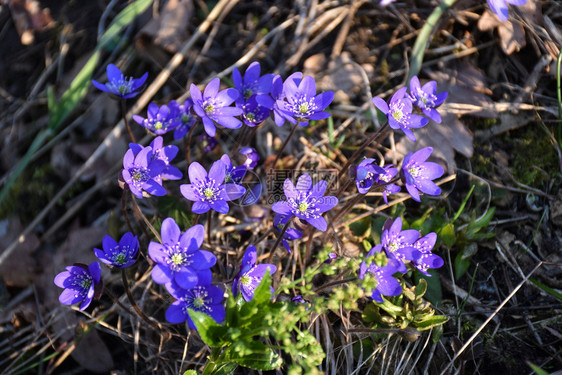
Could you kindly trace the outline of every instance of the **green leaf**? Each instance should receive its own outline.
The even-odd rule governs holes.
[[[116,37],[121,35],[122,30],[130,24],[134,19],[148,8],[152,4],[152,0],[138,0],[128,6],[121,12],[115,17],[107,29],[102,36],[98,45],[97,48],[101,48],[105,46]]]
[[[549,373],[537,366],[532,363],[527,361],[528,362],[526,362],[537,375],[549,375]]]
[[[466,273],[471,263],[469,258],[464,258],[462,252],[456,255],[454,264],[455,268],[455,279],[458,280]]]
[[[438,315],[433,315],[435,316],[430,316],[420,321],[417,321],[415,325],[416,327],[419,331],[423,331],[442,325],[448,321],[450,319],[446,316]]]
[[[229,362],[231,363],[222,363],[216,366],[215,370],[213,371],[213,375],[231,375],[238,366],[238,364],[233,362]]]
[[[189,370],[185,371],[183,375],[198,375],[198,373],[194,370]]]
[[[188,309],[189,316],[195,325],[199,334],[201,338],[205,343],[211,347],[219,347],[225,342],[221,338],[221,333],[225,331],[225,327],[222,326],[215,322],[211,316],[199,311]]]
[[[562,301],[562,294],[542,283],[533,278],[528,279],[538,287],[555,298],[556,298],[561,301]]]
[[[448,223],[443,226],[439,232],[439,237],[448,247],[452,247],[455,244],[456,240],[454,225],[452,223]]]
[[[415,296],[418,297],[423,297],[427,290],[428,285],[426,280],[422,278],[421,277],[418,281],[418,282],[415,289]]]
[[[451,223],[454,223],[462,213],[476,185],[472,185],[471,188],[467,194],[461,205],[455,215],[451,221]]]
[[[239,352],[234,350],[234,346],[229,347],[220,357],[225,361],[234,362],[242,366],[256,370],[268,371],[276,369],[282,366],[283,364],[281,357],[270,348],[260,341],[253,341],[246,344],[245,349],[250,351],[250,353],[245,352],[242,356]]]
[[[418,271],[416,271],[414,275],[416,282],[419,282],[422,278],[427,284],[427,290],[424,294],[424,297],[434,305],[437,306],[441,303],[442,299],[442,290],[440,281],[439,276],[435,269],[430,269],[426,271],[432,276],[430,277],[425,275]]]

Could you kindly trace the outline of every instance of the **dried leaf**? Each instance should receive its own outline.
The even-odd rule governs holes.
[[[503,22],[499,20],[497,16],[487,9],[478,22],[478,28],[482,31],[489,31],[497,28],[502,49],[506,55],[510,55],[514,52],[518,51],[526,45],[525,34],[523,26],[518,22],[511,22],[509,19]]]
[[[188,26],[194,12],[193,0],[168,0],[158,17],[151,20],[140,32],[137,41],[137,47],[146,52],[159,49],[171,53],[176,53],[189,36],[188,33]]]
[[[95,329],[90,329],[88,333],[81,337],[77,343],[75,350],[71,353],[71,357],[87,370],[98,373],[107,373],[112,369],[114,365],[111,353]]]
[[[50,14],[49,8],[41,9],[38,1],[34,0],[9,0],[8,3],[16,29],[20,37],[21,43],[24,45],[28,45],[34,42],[34,31],[43,31],[53,26],[54,22]]]

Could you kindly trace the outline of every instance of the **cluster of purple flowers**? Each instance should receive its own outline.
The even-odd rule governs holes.
[[[64,289],[59,298],[59,300],[62,304],[69,305],[81,302],[79,310],[82,311],[86,309],[94,298],[99,298],[103,289],[103,285],[101,277],[101,268],[99,262],[95,261],[88,265],[78,263],[67,267],[65,271],[59,273],[54,280],[55,285]],[[93,250],[98,259],[108,266],[116,268],[124,268],[129,267],[135,263],[139,245],[137,237],[129,232],[123,235],[119,242],[107,235],[103,239],[102,245],[103,250],[95,248]]]
[[[431,251],[436,243],[437,235],[432,232],[420,238],[420,233],[416,230],[402,230],[402,221],[399,217],[393,221],[389,219],[384,225],[380,244],[372,248],[367,255],[367,260],[360,265],[359,278],[363,279],[367,273],[371,273],[375,278],[377,286],[372,292],[371,298],[378,302],[383,302],[382,296],[398,296],[402,290],[400,285],[394,274],[407,272],[407,263],[429,277],[428,269],[440,268],[444,263],[443,259]]]
[[[428,124],[429,120],[422,116],[413,113],[414,105],[418,108],[428,117],[437,123],[441,123],[441,118],[436,108],[443,103],[448,94],[447,92],[436,94],[436,81],[431,81],[421,87],[418,77],[414,76],[410,82],[410,94],[407,93],[408,88],[404,87],[396,91],[388,103],[382,99],[377,97],[373,98],[372,102],[377,108],[387,116],[389,126],[393,129],[401,129],[409,139],[415,142],[416,139],[411,129],[420,128]]]
[[[420,191],[429,195],[440,195],[441,189],[432,181],[444,175],[444,169],[437,163],[425,161],[430,157],[433,150],[430,146],[419,150],[413,153],[411,152],[404,158],[401,170],[400,177],[411,196],[415,201],[421,202]],[[374,159],[365,159],[356,167],[355,174],[355,180],[357,188],[360,194],[365,194],[371,189],[373,185],[380,186],[384,186],[383,196],[385,203],[388,203],[388,194],[392,194],[400,191],[400,187],[392,183],[398,173],[398,169],[389,164],[383,168],[376,165]]]

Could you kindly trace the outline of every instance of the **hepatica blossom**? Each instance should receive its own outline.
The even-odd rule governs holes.
[[[506,21],[509,15],[508,12],[508,4],[520,6],[527,4],[527,0],[487,0],[489,5],[491,9],[498,17],[502,21]]]
[[[324,196],[327,186],[326,181],[321,181],[312,186],[312,178],[307,174],[300,176],[295,187],[289,178],[284,181],[284,191],[287,201],[280,201],[273,204],[272,210],[279,214],[290,217],[295,216],[307,222],[319,230],[324,231],[327,229],[327,221],[320,215],[336,206],[338,202],[338,198],[334,196]]]
[[[274,75],[272,74],[266,74],[260,77],[261,69],[259,62],[253,62],[248,67],[243,77],[237,68],[233,69],[232,77],[235,88],[240,94],[237,100],[237,104],[241,104],[247,101],[252,97],[258,95],[265,95],[270,92],[272,80]]]
[[[383,99],[376,97],[372,99],[373,104],[382,112],[387,116],[389,126],[393,129],[401,129],[409,139],[415,142],[416,140],[411,128],[420,128],[428,124],[428,119],[411,113],[413,108],[411,99],[406,94],[407,88],[403,87],[396,91],[388,104]]]
[[[333,100],[334,96],[333,92],[329,91],[316,95],[316,84],[314,79],[310,76],[306,76],[298,83],[293,79],[289,79],[284,82],[283,87],[284,100],[277,100],[277,105],[280,110],[288,121],[303,127],[308,125],[309,120],[320,120],[325,119],[331,116],[329,113],[324,111]]]
[[[220,213],[228,213],[229,207],[227,202],[242,197],[246,191],[245,187],[232,183],[225,183],[226,170],[226,166],[220,159],[211,166],[209,173],[197,162],[191,163],[188,169],[189,177],[191,184],[185,184],[180,186],[181,193],[187,199],[193,201],[192,212],[199,214],[204,213],[212,209]]]
[[[355,180],[357,189],[360,194],[365,194],[369,191],[379,175],[387,172],[382,168],[375,164],[375,159],[367,158],[360,163],[356,168],[355,175]]]
[[[432,180],[440,177],[444,174],[444,170],[439,164],[432,162],[426,162],[433,150],[430,146],[419,150],[414,153],[410,153],[403,159],[402,174],[402,178],[406,187],[406,188],[414,200],[421,202],[420,198],[419,191],[429,195],[439,195],[441,190]]]
[[[288,252],[291,253],[291,249],[289,243],[286,241],[290,241],[302,238],[303,234],[302,232],[294,228],[288,228],[283,235],[283,238],[281,239],[281,243]],[[291,216],[286,216],[278,214],[274,215],[273,225],[275,230],[279,233],[281,233],[283,229],[288,222]]]
[[[244,164],[247,168],[248,169],[253,169],[257,166],[258,162],[260,159],[259,155],[255,149],[250,147],[242,147],[239,151],[239,153],[246,156],[247,158]]]
[[[208,83],[203,92],[193,84],[191,84],[190,91],[191,97],[193,101],[193,108],[195,112],[202,120],[206,133],[210,136],[214,137],[216,133],[215,122],[227,128],[234,129],[238,128],[242,126],[242,122],[234,117],[242,114],[243,111],[239,108],[229,106],[240,96],[236,89],[229,88],[219,92],[220,84],[219,78],[215,78]]]
[[[402,291],[401,285],[393,276],[396,272],[400,272],[396,261],[392,259],[385,259],[381,252],[382,247],[381,245],[377,245],[370,250],[366,257],[373,257],[376,258],[368,264],[365,260],[360,266],[359,275],[359,279],[364,279],[366,274],[369,273],[375,277],[376,283],[376,287],[372,292],[371,297],[375,302],[383,303],[382,296],[398,296]]]
[[[413,229],[407,230],[402,230],[402,221],[400,217],[398,217],[393,222],[389,220],[385,223],[381,237],[381,245],[390,259],[394,259],[398,260],[397,267],[398,272],[406,273],[405,262],[415,260],[419,258],[421,254],[419,250],[412,245],[419,237],[419,232]]]
[[[126,152],[123,159],[123,165],[122,176],[132,193],[139,199],[143,198],[143,191],[151,195],[162,196],[166,194],[166,190],[162,186],[156,179],[166,167],[166,163],[161,160],[153,158],[151,147],[143,147],[139,145],[131,144],[135,145]],[[134,150],[139,150],[135,155]]]
[[[436,242],[437,238],[437,234],[432,232],[421,238],[416,241],[413,245],[421,254],[418,258],[412,261],[412,265],[425,275],[428,276],[432,276],[426,271],[429,269],[433,269],[440,268],[444,263],[443,259],[439,256],[431,252]]]
[[[225,174],[224,183],[239,183],[243,179],[247,169],[245,165],[237,166],[235,167],[232,163],[228,155],[224,154],[220,160],[224,163],[225,167]]]
[[[275,124],[280,127],[286,122],[287,117],[282,109],[286,94],[284,88],[285,85],[281,76],[275,75],[272,81],[270,96],[268,95],[259,95],[255,98],[259,105],[263,106],[273,111],[274,119]],[[303,74],[300,72],[295,72],[289,76],[285,82],[292,81],[298,86],[299,82],[302,80]]]
[[[175,107],[169,107],[163,104],[160,108],[156,103],[150,103],[147,110],[147,119],[137,115],[133,115],[133,119],[140,125],[156,135],[162,135],[175,128],[180,124],[175,121],[177,108]]]
[[[269,269],[270,276],[276,272],[276,267],[271,264],[261,264],[257,265],[256,263],[257,257],[255,245],[249,245],[243,257],[240,271],[233,281],[232,290],[233,294],[237,295],[240,291],[245,301],[249,301],[253,298],[255,290],[258,286],[265,275],[266,271]]]
[[[136,79],[132,77],[125,77],[122,73],[119,68],[112,64],[108,64],[106,71],[108,80],[107,84],[102,84],[94,80],[92,80],[93,85],[100,90],[111,94],[122,99],[132,98],[139,94],[139,90],[146,81],[149,73],[145,73],[141,78]]]
[[[95,295],[101,294],[102,285],[101,280],[101,268],[99,263],[95,261],[88,266],[84,265],[75,265],[66,267],[66,271],[61,272],[55,277],[54,282],[57,286],[64,289],[59,298],[60,303],[67,305],[76,304],[74,303],[82,302],[79,309],[81,311],[85,310],[90,304]]]
[[[138,238],[131,233],[127,231],[118,242],[108,235],[103,238],[102,246],[103,250],[95,248],[93,250],[97,258],[105,264],[118,268],[125,268],[130,266],[137,262],[135,258],[139,248]]]
[[[197,329],[188,314],[188,309],[199,311],[211,316],[217,323],[221,323],[225,317],[225,309],[222,303],[224,293],[219,287],[211,285],[209,281],[208,283],[200,283],[188,289],[179,288],[175,286],[169,289],[170,294],[176,299],[167,310],[165,314],[166,320],[170,323],[176,324],[181,323],[187,320],[191,329]]]
[[[383,167],[384,173],[379,174],[376,178],[376,182],[379,184],[384,185],[385,188],[383,192],[383,198],[386,204],[388,204],[388,194],[393,194],[398,192],[402,189],[399,186],[389,182],[397,175],[398,169],[393,167],[393,165],[390,165]]]
[[[195,125],[196,121],[195,117],[191,114],[190,110],[193,105],[193,101],[189,98],[187,98],[182,106],[174,100],[170,101],[169,105],[171,112],[176,116],[172,119],[176,124],[174,132],[174,139],[179,139],[185,136],[190,129]]]
[[[173,218],[167,218],[162,222],[161,233],[162,243],[150,242],[148,250],[151,259],[157,263],[152,270],[152,278],[158,284],[164,284],[169,291],[174,288],[174,283],[180,287],[186,289],[194,288],[197,284],[203,284],[210,283],[212,276],[210,269],[216,262],[216,257],[208,251],[200,249],[204,239],[205,233],[204,227],[199,224],[195,225],[182,233],[179,227]]]
[[[255,96],[253,96],[240,104],[237,103],[237,107],[241,108],[243,112],[242,115],[243,122],[250,127],[254,127],[264,122],[269,116],[271,111],[267,108],[259,104]]]
[[[212,150],[216,147],[218,143],[215,137],[210,137],[207,133],[203,133],[197,138],[198,142],[204,152],[208,152]]]
[[[441,117],[439,113],[435,108],[442,104],[448,96],[448,92],[444,92],[437,94],[436,91],[436,81],[431,81],[426,83],[422,87],[417,76],[413,76],[410,82],[410,96],[414,104],[419,108],[420,108],[425,115],[437,123],[441,123]]]

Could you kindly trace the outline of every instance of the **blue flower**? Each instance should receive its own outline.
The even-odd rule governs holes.
[[[79,311],[83,311],[89,306],[94,296],[100,296],[102,287],[101,276],[101,268],[99,262],[95,261],[88,266],[80,264],[66,267],[66,271],[59,273],[54,280],[55,285],[61,288],[65,288],[59,297],[60,303],[67,305],[75,304],[82,301]]]
[[[506,21],[508,18],[508,3],[514,5],[521,6],[526,4],[528,0],[488,0],[488,4],[490,8],[498,17],[502,21]]]
[[[432,232],[417,240],[413,245],[421,254],[417,259],[413,260],[411,264],[426,276],[432,276],[426,271],[430,269],[440,268],[444,263],[443,259],[439,256],[431,252],[436,242],[437,238],[437,234]]]
[[[243,110],[242,116],[243,122],[250,127],[254,127],[264,122],[270,115],[270,110],[266,107],[259,104],[256,99],[256,96],[253,96],[243,102],[238,103],[235,105]]]
[[[136,262],[136,258],[135,258],[139,248],[138,238],[128,231],[122,237],[118,243],[111,236],[107,235],[103,238],[102,246],[103,250],[95,248],[93,249],[96,256],[105,264],[118,268],[125,268],[131,266]]]
[[[210,285],[210,281],[199,283],[192,287],[186,289],[180,288],[175,285],[169,289],[170,294],[176,299],[169,307],[165,314],[166,319],[169,323],[176,324],[181,323],[187,320],[191,329],[197,329],[188,314],[188,309],[199,311],[211,316],[217,323],[221,323],[225,317],[225,309],[222,303],[224,297],[224,293],[219,287]]]
[[[216,133],[215,122],[224,127],[232,129],[238,128],[242,126],[242,122],[234,117],[242,114],[242,109],[230,106],[239,96],[238,90],[229,88],[219,92],[220,84],[220,78],[215,78],[209,82],[202,93],[194,84],[191,84],[190,91],[191,97],[193,101],[193,108],[195,112],[202,120],[206,133],[210,136],[214,137]]]
[[[429,195],[440,195],[441,190],[432,180],[440,177],[444,174],[444,170],[439,164],[432,162],[426,162],[433,150],[430,146],[419,150],[414,153],[411,152],[404,157],[402,168],[402,178],[406,187],[406,188],[414,200],[421,202],[419,192],[420,191]]]
[[[360,266],[359,275],[359,279],[364,279],[366,273],[371,273],[375,278],[377,285],[370,297],[375,301],[381,303],[383,302],[382,296],[397,296],[401,294],[402,290],[400,283],[393,277],[393,274],[400,271],[395,260],[391,259],[385,259],[379,255],[383,246],[377,245],[371,249],[367,255],[367,257],[374,257],[375,259],[368,264],[364,261]],[[385,265],[382,264],[386,261]]]
[[[412,261],[419,258],[421,254],[419,250],[414,247],[414,243],[419,237],[419,232],[413,229],[407,230],[402,230],[402,219],[399,217],[392,222],[389,218],[383,228],[383,232],[381,236],[381,244],[389,258],[397,260],[397,271],[404,273],[407,271],[405,264],[408,261]]]
[[[283,126],[287,119],[287,117],[279,105],[283,103],[286,96],[284,87],[284,83],[280,75],[276,75],[273,79],[271,87],[271,91],[270,95],[260,95],[255,98],[258,104],[273,111],[274,119],[275,124],[280,127]],[[289,76],[285,82],[292,81],[297,87],[303,76],[302,72],[295,72]]]
[[[384,174],[385,170],[381,167],[375,164],[375,159],[367,158],[360,163],[356,168],[355,175],[355,180],[357,189],[360,194],[366,194],[370,190],[372,186],[376,181],[379,175]]]
[[[265,95],[270,92],[272,80],[274,75],[272,74],[266,74],[260,77],[261,68],[259,62],[252,62],[248,67],[242,79],[242,77],[239,71],[236,67],[233,70],[232,77],[235,88],[240,94],[237,100],[240,103],[248,101],[251,97],[259,95]]]
[[[388,182],[392,181],[397,174],[399,169],[393,167],[393,165],[390,165],[383,167],[384,173],[379,174],[376,178],[376,184],[384,185],[385,189],[383,192],[383,198],[386,204],[388,204],[388,194],[393,194],[398,192],[402,189],[399,186]]]
[[[151,259],[157,263],[152,270],[152,277],[155,283],[160,284],[164,284],[168,290],[174,288],[174,282],[180,287],[186,289],[192,288],[198,284],[205,283],[210,283],[212,276],[210,269],[216,262],[216,257],[208,251],[204,250],[200,250],[204,239],[205,233],[204,227],[199,224],[195,225],[183,233],[173,218],[167,218],[162,222],[161,233],[162,243],[150,242],[148,250]]]
[[[387,116],[389,126],[393,129],[401,129],[409,139],[415,142],[416,140],[415,136],[410,128],[420,128],[424,126],[429,122],[427,118],[417,115],[411,113],[413,108],[411,99],[406,94],[407,88],[403,87],[396,91],[388,104],[383,99],[376,97],[372,99],[373,104],[382,112]]]
[[[247,158],[244,164],[247,168],[248,169],[253,169],[257,166],[258,162],[260,159],[259,155],[255,149],[250,147],[242,147],[239,151],[239,153],[246,156]]]
[[[302,220],[306,221],[316,228],[322,231],[326,231],[327,227],[327,221],[320,215],[338,204],[338,198],[334,196],[324,196],[327,186],[326,181],[319,181],[316,185],[312,186],[312,178],[307,174],[300,176],[295,187],[289,178],[284,181],[284,191],[287,201],[280,201],[273,204],[272,210],[277,213],[286,216],[295,216]]]
[[[112,64],[109,64],[106,69],[108,81],[106,84],[102,84],[94,80],[91,81],[97,89],[114,95],[122,99],[125,99],[134,97],[140,93],[139,89],[141,88],[147,79],[149,73],[145,73],[142,77],[137,79],[130,77],[125,77],[122,73],[119,68]]]
[[[238,184],[244,177],[246,173],[247,169],[245,165],[238,166],[234,167],[228,155],[224,154],[220,160],[224,163],[225,167],[225,174],[224,183],[228,184],[229,183],[233,183]]]
[[[152,147],[145,147],[135,144],[130,144],[131,148],[125,154],[123,160],[123,169],[121,173],[124,180],[133,194],[139,199],[143,199],[143,192],[157,196],[162,196],[166,194],[166,190],[162,186],[156,179],[166,167],[166,163],[161,160],[153,158]]]
[[[171,110],[175,115],[174,122],[176,122],[177,126],[174,131],[174,139],[179,139],[185,136],[190,129],[194,126],[196,122],[196,118],[191,114],[191,109],[193,105],[193,101],[189,98],[187,98],[182,106],[174,100],[170,101],[169,106]]]
[[[133,119],[140,125],[156,135],[161,135],[166,133],[171,130],[175,129],[179,124],[176,120],[178,108],[176,107],[169,107],[163,104],[160,108],[156,103],[150,103],[148,107],[146,119],[137,115],[133,115]]]
[[[436,94],[436,81],[431,81],[425,84],[421,88],[418,76],[413,76],[410,82],[410,96],[414,104],[421,109],[423,113],[437,123],[441,123],[441,117],[439,113],[435,108],[442,104],[448,96],[447,92]]]
[[[302,238],[303,234],[302,232],[294,228],[288,228],[285,232],[281,241],[281,243],[289,253],[291,253],[291,249],[287,241],[290,241]],[[290,218],[290,216],[281,215],[277,213],[274,217],[273,224],[275,230],[280,233],[288,222]]]
[[[220,159],[211,166],[209,173],[197,162],[190,163],[188,170],[189,177],[191,184],[185,184],[180,186],[181,194],[187,199],[193,201],[192,212],[199,214],[204,213],[212,209],[220,213],[228,213],[229,209],[228,201],[235,200],[245,195],[246,189],[238,184],[230,183],[225,183],[226,166]]]
[[[271,264],[261,264],[257,265],[256,263],[257,257],[255,245],[249,245],[243,257],[240,271],[233,281],[232,290],[233,294],[237,295],[240,291],[245,301],[249,301],[253,298],[255,290],[259,285],[268,269],[269,269],[270,276],[276,272],[276,267]]]

